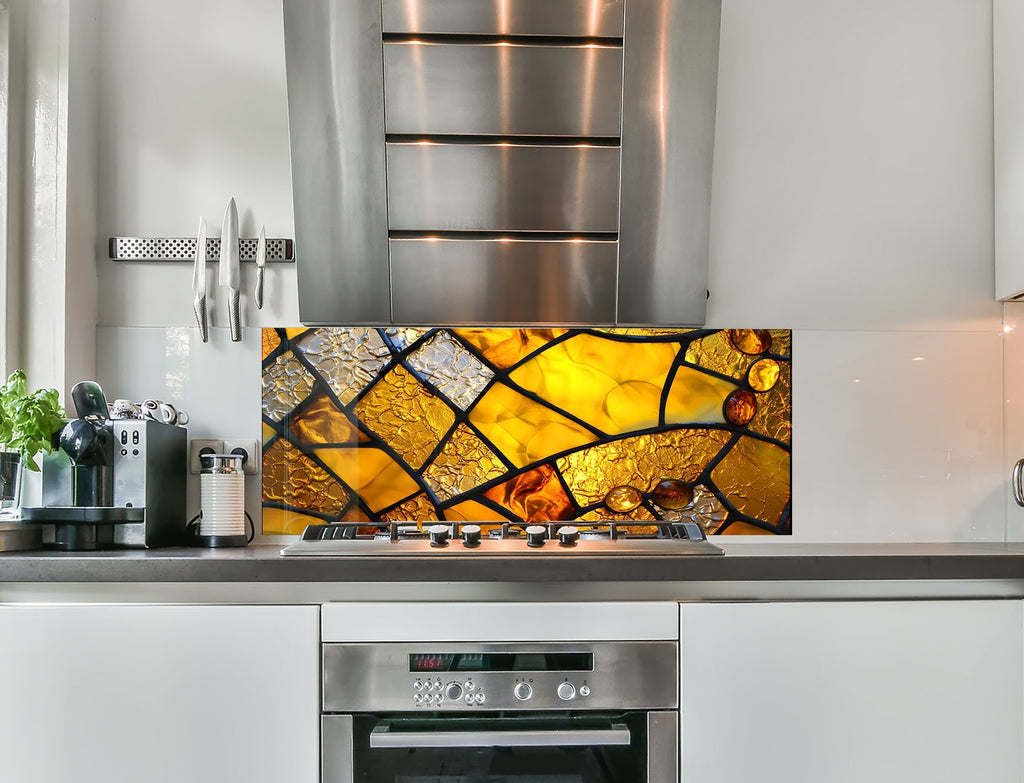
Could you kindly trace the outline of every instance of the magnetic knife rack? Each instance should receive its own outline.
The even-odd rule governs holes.
[[[191,262],[195,261],[197,238],[164,238],[110,237],[109,242],[109,259],[117,261],[174,262]],[[266,263],[294,263],[294,240],[285,238],[266,238]],[[240,262],[255,262],[258,238],[239,238]],[[206,261],[211,262],[219,261],[221,238],[206,239]]]

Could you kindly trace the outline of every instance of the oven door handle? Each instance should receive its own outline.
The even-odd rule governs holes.
[[[631,741],[630,729],[624,724],[613,724],[607,729],[562,729],[549,731],[533,730],[457,731],[391,731],[390,724],[383,722],[376,725],[370,733],[369,742],[371,748],[438,748],[461,747],[536,747],[629,745]]]

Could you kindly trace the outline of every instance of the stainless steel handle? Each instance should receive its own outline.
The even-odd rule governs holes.
[[[202,342],[208,342],[208,325],[206,307],[206,297],[197,294],[193,302],[194,308],[194,312],[196,317],[200,335]]]
[[[391,732],[389,724],[383,723],[376,726],[370,733],[370,748],[435,748],[458,747],[536,747],[629,745],[631,741],[630,731],[625,724],[614,724],[608,729],[571,729],[547,731],[530,730],[460,731],[411,731]]]
[[[1021,459],[1014,465],[1012,477],[1012,487],[1014,499],[1018,505],[1024,507],[1024,486],[1022,486],[1022,474],[1024,474],[1024,459]]]
[[[257,266],[256,273],[256,281],[254,293],[254,302],[257,309],[262,309],[263,305],[264,289],[264,279],[265,271],[263,266]]]
[[[229,295],[229,323],[231,340],[235,342],[241,341],[240,302],[240,290],[232,288]]]

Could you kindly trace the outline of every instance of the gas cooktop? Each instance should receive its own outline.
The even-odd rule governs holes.
[[[507,523],[462,524],[458,523],[435,524],[422,528],[415,523],[393,523],[386,527],[371,528],[359,523],[314,524],[307,527],[299,541],[282,549],[282,556],[414,555],[463,556],[507,556],[524,555],[555,556],[722,555],[722,550],[709,542],[700,526],[694,522],[648,523],[589,522],[577,525],[550,523],[524,526]]]

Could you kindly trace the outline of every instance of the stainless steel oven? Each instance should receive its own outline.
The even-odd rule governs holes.
[[[587,642],[446,643],[442,642],[325,643],[322,648],[322,767],[325,783],[676,783],[678,766],[677,645],[676,641],[621,641]]]

